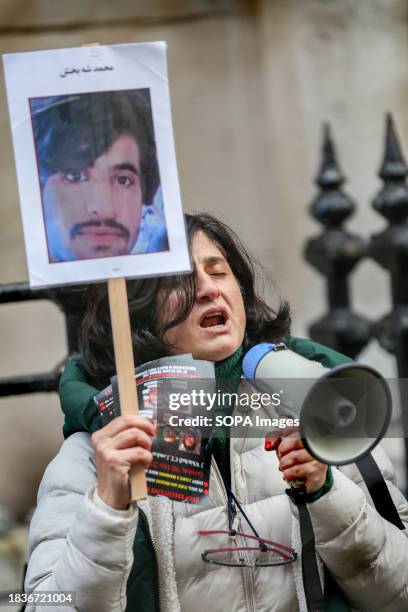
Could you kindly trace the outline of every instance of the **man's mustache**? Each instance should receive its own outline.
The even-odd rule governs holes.
[[[128,228],[113,219],[108,219],[104,221],[91,220],[86,222],[80,223],[75,224],[71,227],[70,234],[71,239],[73,239],[85,229],[91,227],[107,227],[112,228],[118,230],[125,240],[129,241],[130,233]]]

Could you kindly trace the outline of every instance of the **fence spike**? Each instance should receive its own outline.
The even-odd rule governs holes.
[[[366,253],[366,244],[361,238],[346,231],[342,226],[345,220],[351,216],[355,209],[355,204],[351,197],[343,191],[342,186],[346,179],[340,171],[330,127],[328,123],[324,125],[321,163],[318,175],[315,181],[320,190],[310,207],[311,214],[324,227],[319,235],[308,240],[304,252],[306,260],[327,278],[327,289],[329,308],[327,313],[308,328],[313,339],[354,357],[360,352],[370,339],[370,324],[366,319],[351,312],[349,298],[348,276]]]

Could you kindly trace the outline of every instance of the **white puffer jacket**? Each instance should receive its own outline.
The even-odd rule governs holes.
[[[90,437],[87,433],[76,433],[66,440],[57,456],[46,470],[39,490],[38,505],[31,524],[29,551],[31,555],[26,578],[26,591],[76,591],[75,609],[81,612],[120,612],[126,608],[126,584],[133,560],[132,547],[139,513],[136,506],[122,512],[106,506],[95,491],[96,476]],[[147,516],[156,551],[159,569],[161,612],[205,612],[210,611],[253,612],[304,612],[306,608],[302,582],[300,558],[292,565],[262,568],[227,568],[202,562],[201,553],[206,547],[228,545],[228,536],[222,541],[211,540],[211,536],[198,536],[197,530],[227,529],[226,494],[218,471],[214,463],[211,471],[210,494],[202,506],[187,505],[156,497],[140,503]],[[357,468],[353,465],[333,470],[334,484],[332,490],[308,506],[315,533],[317,554],[330,569],[354,610],[370,612],[406,612],[408,608],[408,543],[406,531],[401,531],[381,518],[374,508]],[[300,553],[300,542],[297,510],[284,492],[285,484],[278,469],[275,453],[266,453],[259,439],[231,440],[232,489],[261,536],[292,546]],[[374,455],[383,473],[402,520],[408,525],[408,504],[393,483],[393,468],[385,453],[377,447]],[[27,607],[28,611],[43,611],[42,607]],[[239,528],[247,532],[248,528],[244,521]]]

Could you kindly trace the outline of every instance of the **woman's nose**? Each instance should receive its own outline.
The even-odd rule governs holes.
[[[209,299],[214,300],[219,296],[220,292],[219,288],[216,282],[212,277],[212,276],[204,272],[198,272],[197,277],[198,284],[197,291],[197,300],[202,300]]]

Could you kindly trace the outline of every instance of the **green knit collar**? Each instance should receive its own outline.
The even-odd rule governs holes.
[[[215,373],[217,379],[222,378],[237,379],[241,378],[242,374],[242,367],[243,349],[242,344],[234,353],[225,359],[219,362],[215,362]]]

